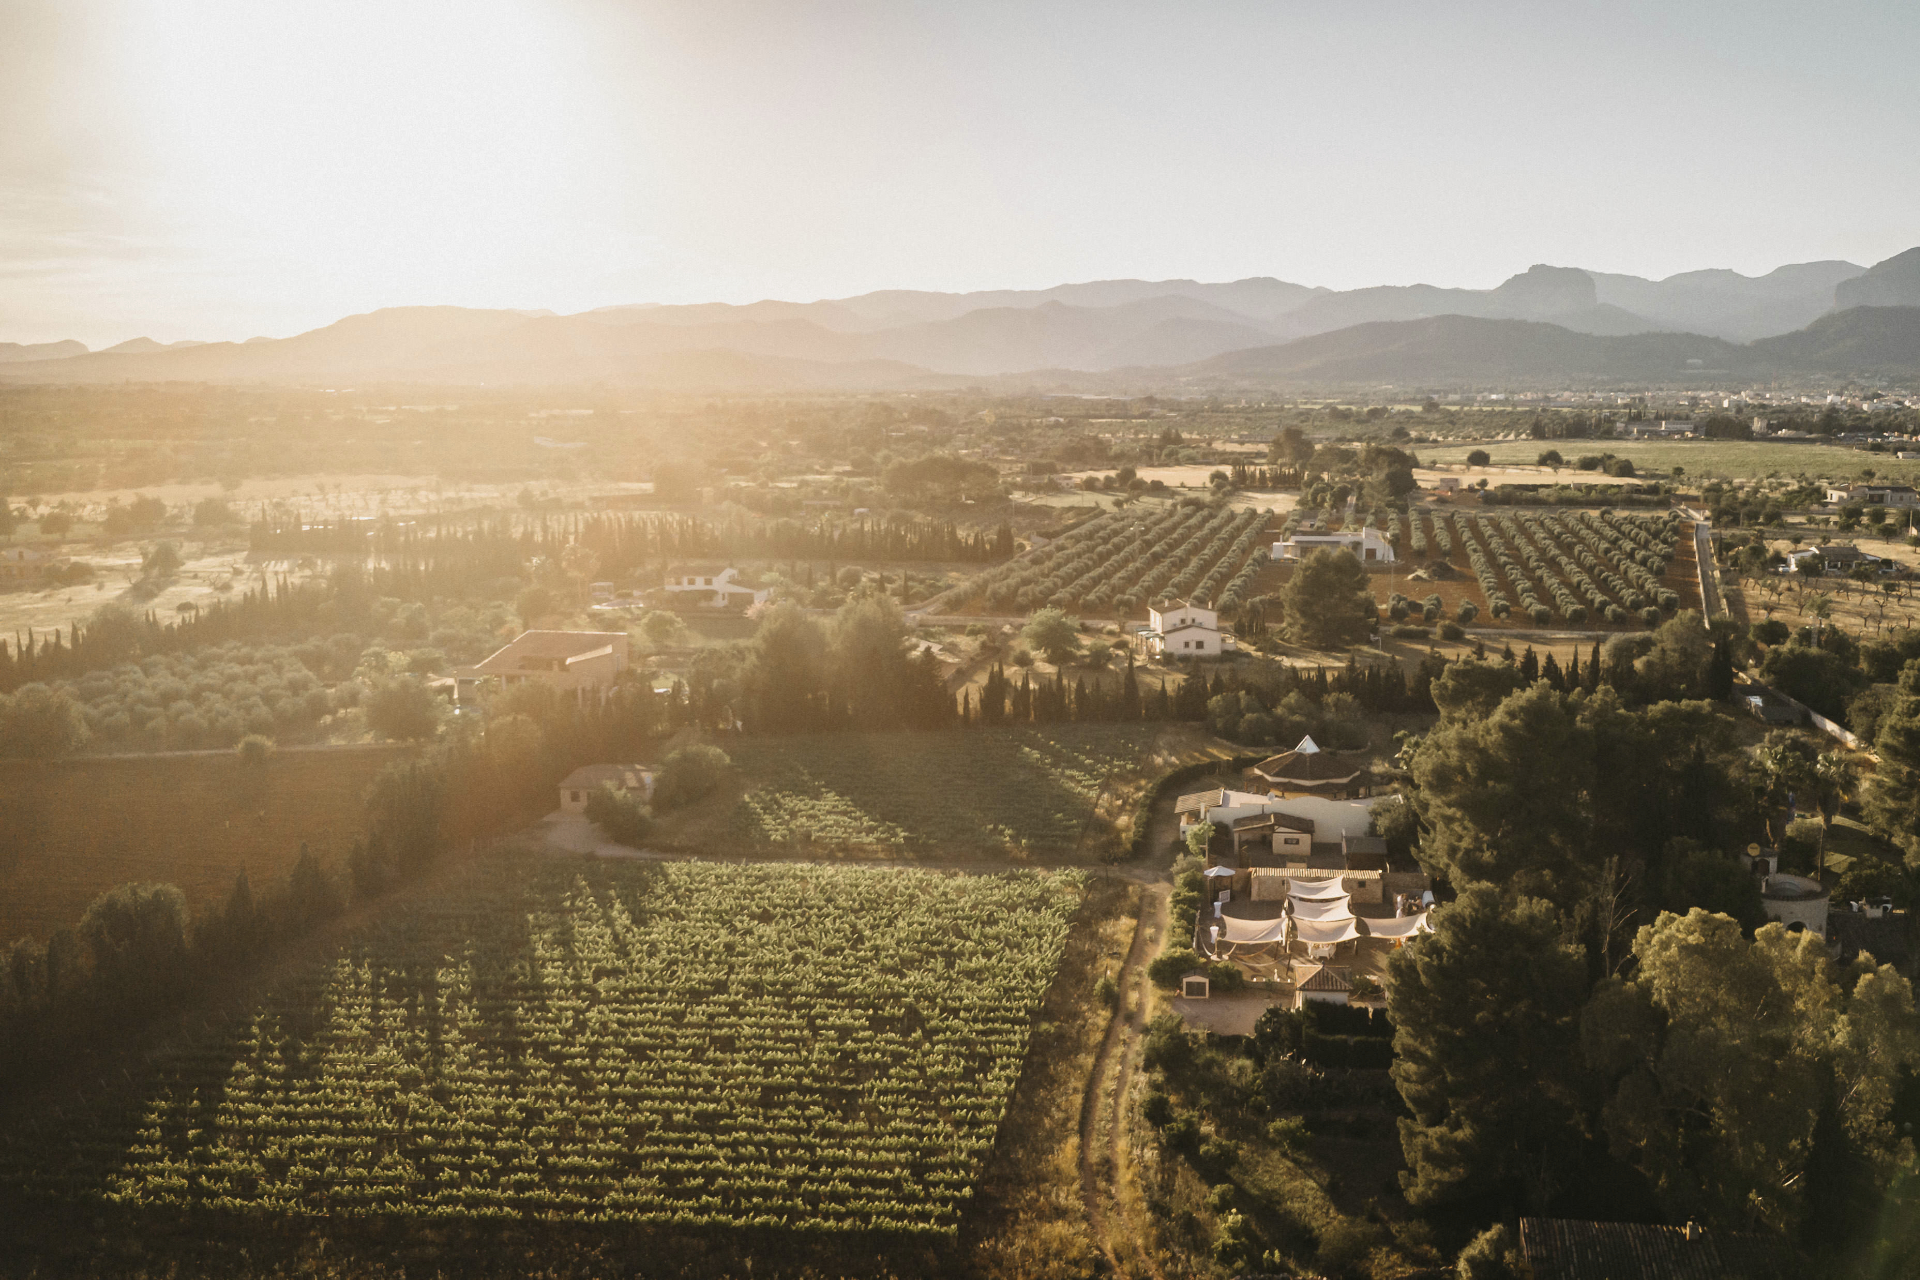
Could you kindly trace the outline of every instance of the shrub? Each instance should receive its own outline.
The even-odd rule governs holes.
[[[172,541],[161,541],[154,546],[143,559],[143,570],[146,575],[157,578],[169,577],[177,573],[181,567],[182,561],[178,548]]]
[[[259,734],[249,734],[241,739],[234,750],[243,764],[252,767],[263,767],[275,751],[275,744],[270,738]]]
[[[1390,634],[1395,638],[1427,638],[1430,634],[1429,628],[1419,625],[1405,624],[1392,627]]]
[[[55,689],[37,682],[22,686],[11,697],[0,693],[0,755],[44,759],[61,756],[77,749],[89,739],[90,732],[82,707],[63,689]]]
[[[678,749],[668,756],[657,779],[654,800],[656,806],[663,811],[683,807],[713,794],[732,777],[733,763],[724,751],[710,745],[701,744]]]
[[[1292,1116],[1275,1119],[1267,1125],[1265,1133],[1268,1142],[1288,1152],[1303,1151],[1311,1137],[1303,1117]]]
[[[1151,1090],[1145,1096],[1142,1106],[1142,1115],[1147,1122],[1157,1128],[1165,1127],[1173,1118],[1171,1100],[1167,1094],[1158,1090]]]
[[[1332,1277],[1357,1277],[1365,1274],[1368,1257],[1381,1242],[1382,1231],[1375,1223],[1363,1218],[1346,1218],[1335,1223],[1322,1233],[1316,1257],[1316,1265],[1322,1274]]]
[[[1551,608],[1543,604],[1538,604],[1531,607],[1528,611],[1533,622],[1537,625],[1545,626],[1551,622],[1553,614]]]
[[[1175,986],[1184,974],[1206,967],[1199,956],[1189,948],[1177,947],[1168,949],[1148,965],[1148,977],[1159,986],[1170,988]]]
[[[1178,1071],[1191,1060],[1193,1048],[1181,1018],[1177,1014],[1167,1013],[1153,1019],[1143,1043],[1142,1062],[1147,1068]]]
[[[1196,1165],[1211,1178],[1222,1179],[1238,1161],[1239,1153],[1236,1145],[1230,1140],[1221,1136],[1212,1136],[1202,1142],[1196,1157]]]
[[[1229,992],[1241,990],[1245,987],[1245,979],[1238,967],[1227,961],[1215,961],[1204,965],[1204,972],[1209,980],[1211,989],[1218,992]]]
[[[1463,640],[1466,634],[1463,628],[1457,623],[1449,621],[1441,624],[1438,629],[1438,633],[1441,638],[1452,641]]]
[[[610,841],[630,847],[639,847],[651,832],[653,824],[650,811],[633,797],[608,785],[604,784],[588,794],[584,814]]]
[[[1463,1249],[1457,1259],[1456,1268],[1459,1280],[1512,1280],[1520,1274],[1522,1261],[1506,1224],[1496,1224],[1479,1235]]]
[[[366,722],[370,729],[384,737],[403,740],[416,740],[431,737],[437,732],[439,721],[439,701],[425,685],[414,679],[396,678],[382,681],[370,692],[365,703]]]

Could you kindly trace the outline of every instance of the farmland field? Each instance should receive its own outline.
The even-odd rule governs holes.
[[[1056,857],[1095,852],[1114,837],[1108,822],[1125,823],[1133,801],[1148,782],[1184,762],[1233,755],[1233,749],[1186,725],[1059,725],[1043,727],[748,739],[727,747],[747,785],[737,801],[717,815],[671,818],[662,834],[670,843],[741,853],[771,845],[912,855],[1028,852]]]
[[[1272,515],[1262,509],[1175,505],[1107,512],[1083,523],[1050,542],[980,574],[946,595],[941,604],[945,612],[1024,613],[1050,606],[1102,617],[1144,618],[1147,605],[1163,596],[1211,600],[1228,613],[1254,594],[1254,580],[1266,564]]]
[[[54,929],[74,925],[97,894],[129,881],[168,882],[182,889],[192,910],[222,902],[243,869],[258,893],[290,870],[304,841],[323,862],[339,859],[364,827],[364,792],[378,771],[404,754],[398,747],[283,749],[252,775],[232,751],[78,758],[46,763],[0,761],[0,943],[26,935],[44,940]]]
[[[1473,626],[1592,627],[1644,625],[1644,610],[1700,607],[1691,565],[1691,525],[1668,517],[1497,509],[1486,513],[1415,507],[1406,515],[1393,514],[1384,530],[1405,562],[1449,564],[1452,574],[1427,580],[1389,575],[1383,584],[1393,621],[1423,622],[1423,606],[1438,597],[1437,612],[1427,623],[1456,619]],[[1461,617],[1462,605],[1472,605],[1474,616]]]
[[[1573,440],[1522,440],[1419,447],[1421,461],[1460,466],[1473,449],[1485,449],[1495,466],[1531,465],[1546,449],[1556,449],[1570,461],[1580,455],[1610,453],[1631,460],[1644,477],[1662,478],[1681,466],[1688,481],[1707,476],[1736,479],[1758,478],[1777,473],[1790,476],[1804,473],[1813,478],[1849,476],[1871,467],[1879,478],[1913,485],[1920,477],[1920,461],[1901,461],[1889,454],[1870,454],[1845,447],[1801,442],[1701,440],[1697,441]],[[1567,483],[1587,482],[1593,474],[1563,466],[1556,477]],[[1555,479],[1555,473],[1540,467],[1538,477],[1525,477],[1532,482]]]
[[[443,893],[399,907],[274,989],[246,1016],[158,1061],[123,1100],[13,1130],[0,1142],[0,1185],[21,1196],[143,1210],[208,1209],[257,1218],[320,1217],[442,1223],[496,1219],[688,1230],[753,1228],[813,1241],[876,1232],[935,1241],[953,1239],[1021,1071],[1033,1017],[1058,965],[1084,882],[1078,871],[985,876],[796,865],[552,863],[503,858],[481,864]]]

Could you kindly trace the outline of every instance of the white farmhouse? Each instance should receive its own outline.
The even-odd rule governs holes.
[[[1297,533],[1291,538],[1273,544],[1272,555],[1273,560],[1299,560],[1319,549],[1347,550],[1364,562],[1394,562],[1395,556],[1391,542],[1375,528],[1368,526],[1358,530],[1327,533]]]
[[[1891,484],[1857,484],[1827,487],[1825,500],[1832,505],[1843,505],[1851,503],[1909,509],[1920,506],[1920,495],[1910,486]]]
[[[739,570],[730,567],[716,573],[675,570],[665,579],[664,590],[675,595],[688,597],[688,602],[716,608],[742,608],[762,603],[768,598],[769,592],[752,588],[738,581]]]
[[[1235,651],[1237,646],[1234,634],[1219,627],[1217,611],[1188,603],[1150,608],[1148,625],[1134,633],[1135,650],[1149,656],[1172,656],[1179,657],[1212,656]]]
[[[655,771],[648,766],[636,764],[598,764],[578,767],[560,783],[560,807],[563,812],[585,813],[587,799],[595,789],[604,786],[643,802],[651,802],[656,780]]]

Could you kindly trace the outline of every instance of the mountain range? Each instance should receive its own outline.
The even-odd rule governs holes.
[[[0,379],[16,382],[398,382],[558,384],[606,381],[671,388],[772,389],[929,388],[983,382],[1109,386],[1393,383],[1402,386],[1680,380],[1709,376],[1920,375],[1920,247],[1866,269],[1839,260],[1790,265],[1756,278],[1714,269],[1658,280],[1539,264],[1486,291],[1411,285],[1332,291],[1262,277],[1232,282],[1110,280],[1037,290],[946,293],[895,290],[816,302],[621,306],[574,314],[435,306],[385,308],[286,339],[162,344],[141,337],[97,353],[76,342],[0,346]]]

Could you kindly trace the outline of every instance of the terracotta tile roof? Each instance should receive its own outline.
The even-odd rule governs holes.
[[[1790,1248],[1762,1237],[1695,1230],[1690,1240],[1688,1228],[1631,1223],[1525,1218],[1520,1221],[1520,1248],[1536,1280],[1732,1280],[1782,1280],[1802,1274]]]
[[[1367,772],[1363,753],[1306,752],[1289,751],[1268,758],[1253,767],[1256,773],[1271,782],[1326,784],[1349,782]]]
[[[1222,803],[1225,793],[1224,788],[1216,788],[1210,791],[1181,795],[1176,802],[1175,813],[1197,812],[1218,806]]]
[[[1299,990],[1305,992],[1349,992],[1352,987],[1343,970],[1324,966],[1299,986]]]

